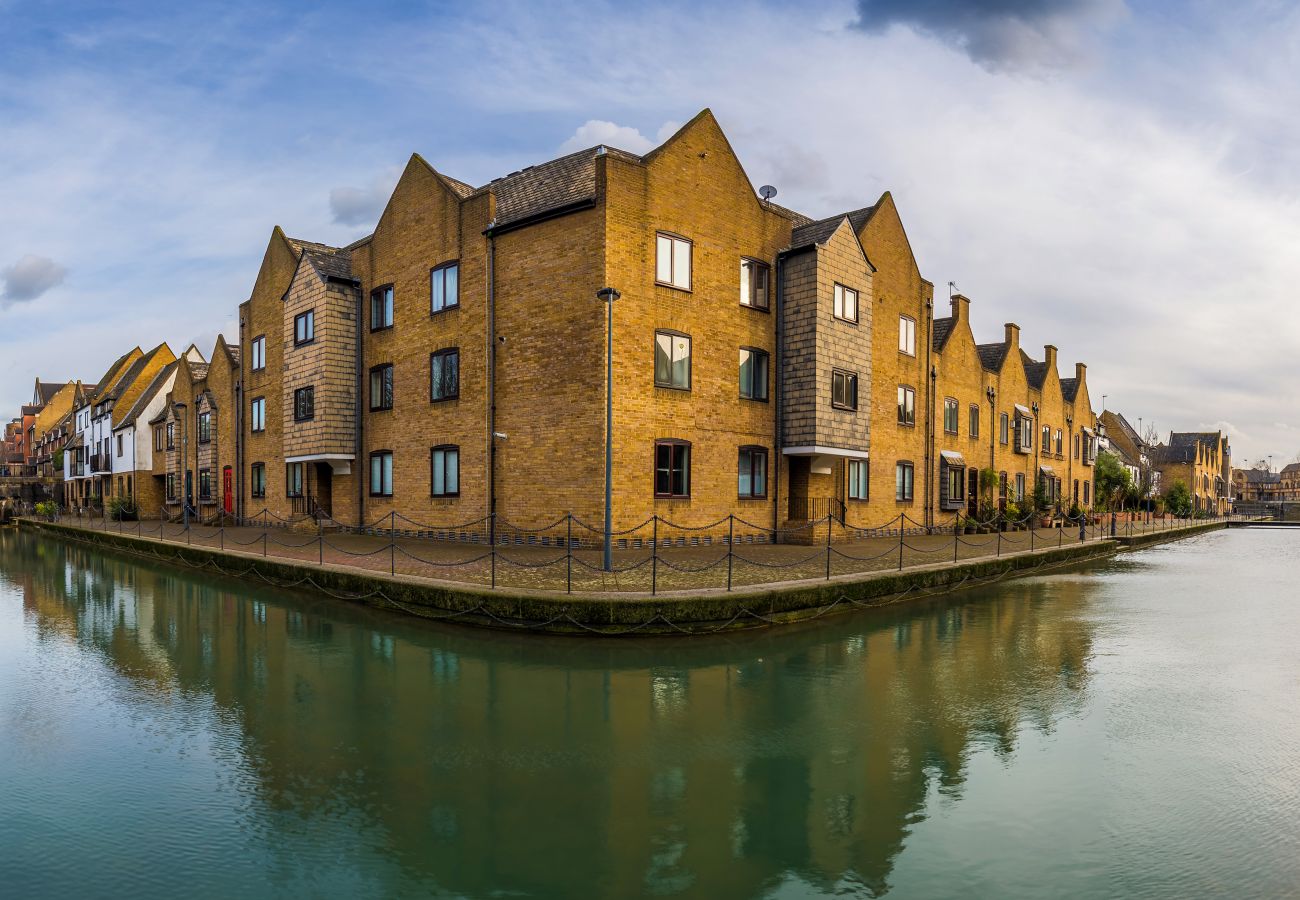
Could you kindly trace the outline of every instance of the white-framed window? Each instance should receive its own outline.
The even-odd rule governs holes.
[[[900,315],[899,324],[899,352],[914,356],[916,351],[916,324],[915,320],[907,316]]]
[[[980,429],[980,407],[976,404],[970,404],[968,418],[968,436],[973,439],[979,438]]]
[[[836,318],[856,323],[858,319],[858,292],[841,284],[835,283],[833,290],[833,313]]]
[[[944,432],[956,435],[958,433],[959,421],[959,408],[958,401],[954,398],[945,398],[944,403]]]
[[[672,234],[661,232],[656,234],[656,283],[687,291],[691,290],[692,264],[692,245],[691,240]]]
[[[999,443],[1006,446],[1009,442],[1009,417],[1007,413],[1001,413],[999,419]]]
[[[849,460],[847,464],[847,495],[849,499],[865,501],[869,499],[869,460]]]

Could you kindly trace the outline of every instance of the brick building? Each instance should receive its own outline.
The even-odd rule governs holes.
[[[954,296],[948,316],[934,317],[932,285],[920,273],[893,199],[887,192],[873,205],[816,221],[759,198],[711,113],[704,111],[653,152],[640,156],[601,146],[522,170],[474,189],[412,156],[372,234],[344,248],[293,239],[274,229],[249,299],[240,306],[240,352],[230,388],[210,391],[217,404],[236,403],[238,438],[232,474],[236,513],[330,517],[346,524],[376,522],[394,513],[423,524],[465,523],[489,516],[532,528],[569,512],[597,526],[603,517],[606,310],[595,292],[613,286],[613,527],[626,529],[654,515],[698,527],[733,514],[761,529],[795,526],[832,514],[851,529],[881,527],[906,514],[915,526],[940,525],[979,509],[979,468],[995,472],[994,504],[1039,492],[1052,505],[1091,504],[1096,425],[1082,363],[1062,380],[1051,344],[1037,361],[1019,346],[1019,327],[1009,324],[1000,343],[976,344],[966,297]]]
[[[1168,443],[1157,446],[1153,452],[1153,464],[1159,472],[1166,491],[1179,481],[1189,487],[1194,512],[1213,514],[1225,514],[1230,511],[1232,482],[1231,451],[1227,437],[1219,431],[1186,433],[1172,432]]]

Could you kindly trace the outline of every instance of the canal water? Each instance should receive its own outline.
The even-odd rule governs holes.
[[[805,626],[708,638],[586,641],[438,627],[348,605],[163,567],[0,529],[0,895],[7,897],[433,897],[506,898],[1095,897],[1300,896],[1300,533],[1222,531],[1092,565],[895,609],[842,616]]]

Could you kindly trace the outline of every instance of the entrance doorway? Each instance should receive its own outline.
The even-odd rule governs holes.
[[[228,514],[233,514],[233,474],[231,465],[223,468],[223,509]]]

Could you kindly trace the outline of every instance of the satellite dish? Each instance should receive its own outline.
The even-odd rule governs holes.
[[[777,195],[777,188],[771,185],[762,185],[759,190],[760,195],[764,201],[768,201],[773,197]]]

